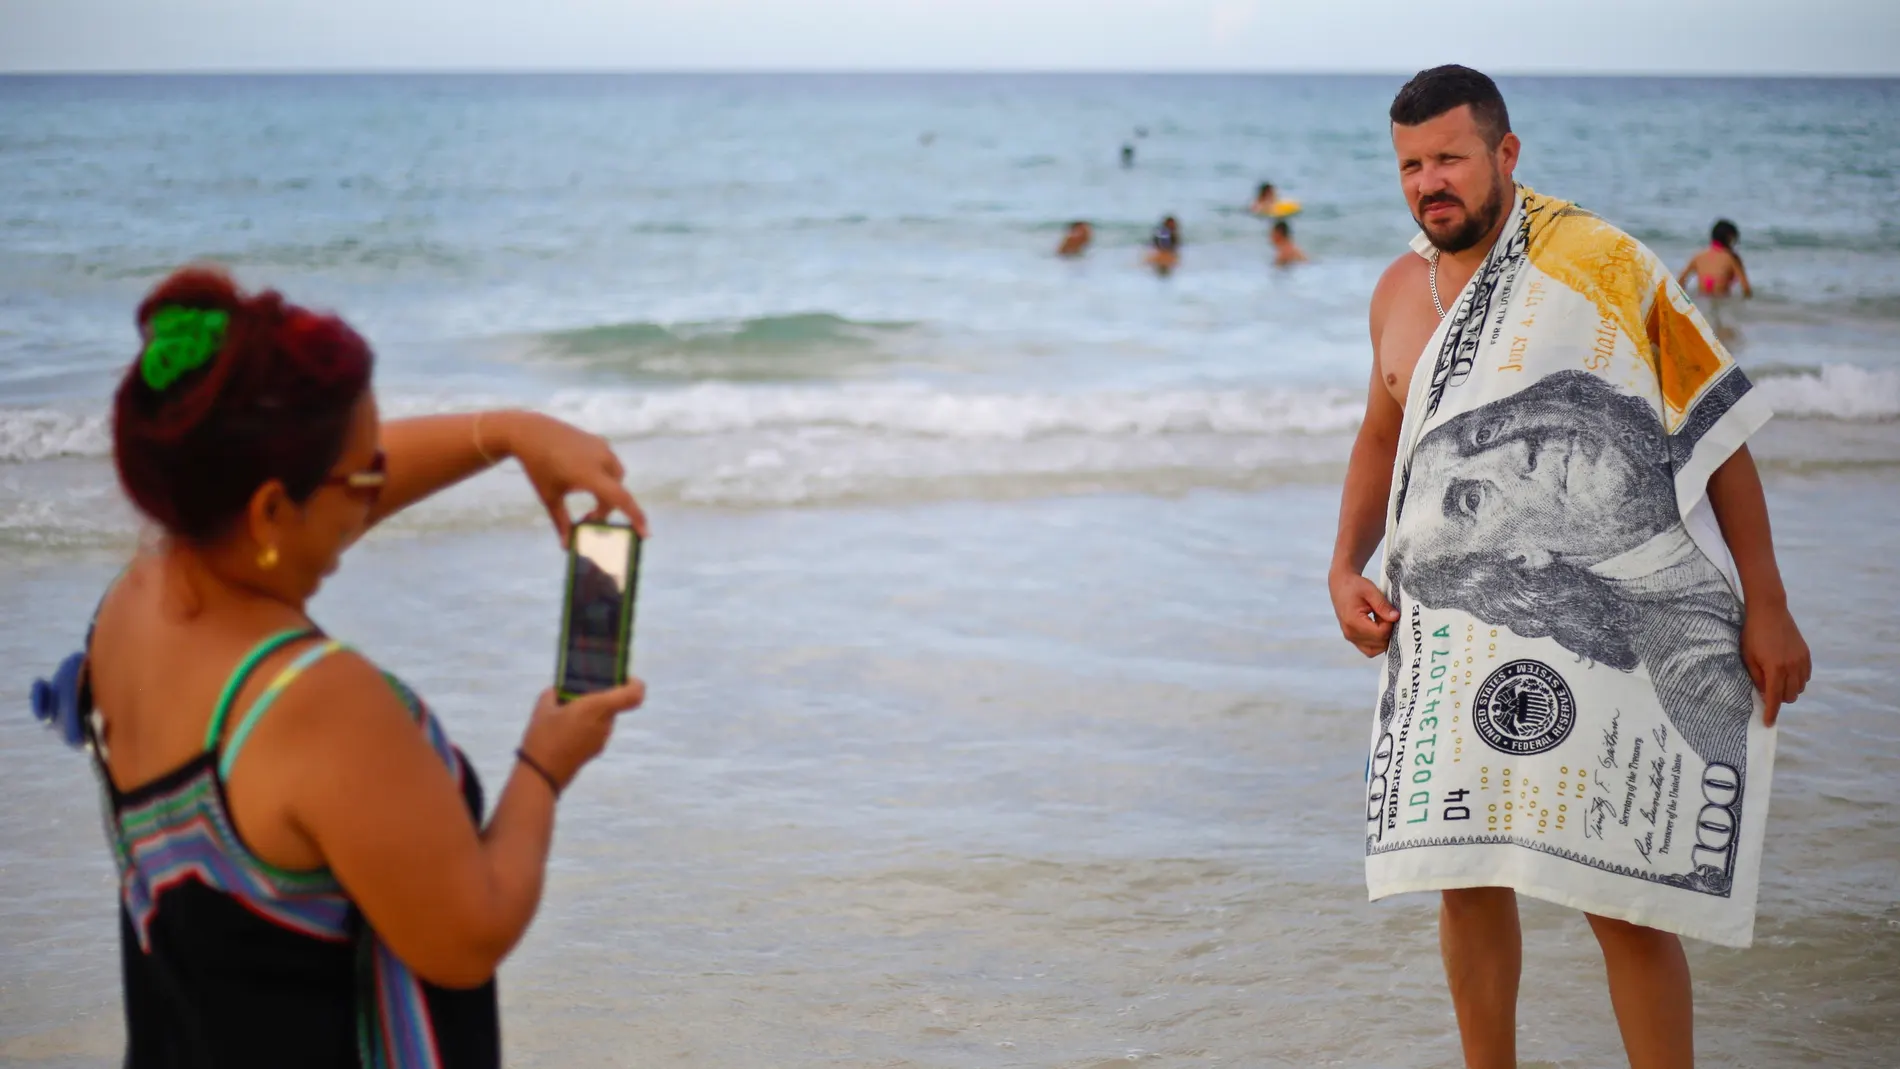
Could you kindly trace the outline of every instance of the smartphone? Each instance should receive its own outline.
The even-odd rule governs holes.
[[[570,546],[556,681],[557,695],[562,701],[623,685],[628,678],[641,545],[641,539],[629,525],[587,522],[575,525]]]

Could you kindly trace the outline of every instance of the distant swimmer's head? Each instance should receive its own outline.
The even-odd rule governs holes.
[[[1277,243],[1285,242],[1291,240],[1290,226],[1285,220],[1275,221],[1271,229],[1272,239]]]
[[[1507,107],[1493,80],[1479,71],[1457,65],[1446,65],[1419,72],[1396,95],[1389,112],[1393,142],[1405,198],[1418,224],[1432,244],[1445,252],[1464,252],[1489,236],[1508,212],[1514,189],[1513,175],[1520,149],[1519,139],[1511,131]]]
[[[1734,246],[1739,239],[1739,229],[1732,221],[1725,219],[1718,219],[1711,229],[1711,242],[1733,252]]]
[[[1258,186],[1256,200],[1266,200],[1275,197],[1275,188],[1273,184],[1263,182]]]

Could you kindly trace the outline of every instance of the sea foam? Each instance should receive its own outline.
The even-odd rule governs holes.
[[[1054,438],[1118,440],[1178,435],[1250,438],[1346,434],[1357,428],[1363,401],[1350,391],[1335,389],[1171,389],[1066,393],[950,390],[915,384],[778,385],[713,382],[663,389],[568,390],[551,395],[539,407],[591,431],[616,440],[747,435],[759,431],[802,432],[850,431],[860,438],[912,438],[991,443],[1026,442]],[[1811,420],[1865,422],[1900,419],[1900,371],[1835,364],[1809,372],[1772,374],[1756,383],[1779,416]],[[23,463],[62,457],[103,457],[111,450],[106,414],[72,407],[0,408],[0,462]],[[415,415],[462,410],[507,402],[492,396],[397,396],[385,402],[389,415]]]

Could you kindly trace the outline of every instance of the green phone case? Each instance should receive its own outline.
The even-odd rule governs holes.
[[[627,525],[602,523],[581,523],[574,526],[569,543],[555,678],[557,698],[564,703],[583,694],[565,690],[568,656],[578,555],[575,549],[581,530],[588,527],[624,530],[630,535],[626,594],[622,602],[617,638],[614,684],[619,686],[627,681],[631,659],[631,645],[638,586],[642,538]]]

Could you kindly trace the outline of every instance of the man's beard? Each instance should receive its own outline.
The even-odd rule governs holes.
[[[1426,225],[1422,217],[1423,210],[1434,203],[1456,200],[1446,195],[1435,196],[1422,201],[1419,207],[1420,214],[1415,219],[1431,244],[1442,252],[1457,253],[1472,248],[1496,226],[1504,212],[1504,190],[1507,183],[1497,179],[1493,185],[1489,195],[1476,213],[1471,213],[1468,209],[1465,223],[1454,231],[1441,236]]]

